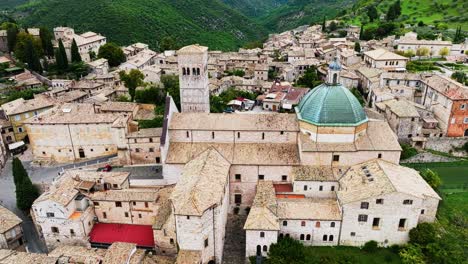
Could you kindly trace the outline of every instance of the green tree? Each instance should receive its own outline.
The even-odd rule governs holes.
[[[136,91],[135,96],[135,101],[139,103],[153,104],[157,105],[161,105],[165,103],[165,93],[163,89],[158,87],[152,86],[142,90]]]
[[[430,54],[430,50],[426,47],[421,47],[416,50],[416,54],[418,57],[427,56]]]
[[[443,58],[449,54],[449,49],[447,47],[443,47],[443,48],[439,50],[439,55]]]
[[[28,60],[28,46],[30,42],[31,42],[36,55],[39,57],[42,57],[42,45],[40,40],[25,32],[20,32],[17,36],[15,48],[14,50],[15,56],[17,59],[24,63],[30,63]]]
[[[435,171],[428,169],[424,170],[426,171],[421,172],[421,175],[424,179],[432,188],[436,190],[442,185],[442,181],[439,175]]]
[[[401,5],[400,0],[397,0],[394,4],[390,5],[389,8],[387,12],[387,16],[386,17],[387,21],[393,21],[398,18],[401,14]]]
[[[407,159],[414,156],[418,154],[418,151],[410,145],[408,144],[401,144],[402,151],[401,153],[401,157],[400,157],[402,160]]]
[[[458,71],[454,72],[451,76],[451,78],[456,80],[458,82],[463,84],[468,81],[466,74],[467,73],[465,73],[461,71]]]
[[[354,50],[359,53],[361,52],[361,47],[359,42],[355,42],[354,46]]]
[[[337,30],[338,26],[336,22],[334,21],[333,21],[330,23],[328,28],[329,32],[333,32],[333,31]]]
[[[409,244],[398,252],[402,263],[405,264],[423,264],[427,263],[424,260],[424,255],[420,247],[416,245],[410,244]]]
[[[165,94],[168,94],[173,98],[174,102],[178,108],[178,109],[182,109],[180,107],[180,93],[179,80],[178,76],[174,75],[164,75],[162,76],[161,77],[161,83],[163,84],[164,88]]]
[[[161,51],[170,50],[176,50],[178,47],[174,38],[170,36],[167,36],[163,37],[160,43],[160,49]]]
[[[73,39],[71,47],[71,62],[75,63],[76,62],[81,62],[82,60],[81,55],[80,55],[78,47],[76,42],[75,39]]]
[[[37,188],[33,185],[29,177],[20,160],[16,156],[13,160],[13,175],[15,184],[16,194],[16,199],[17,207],[22,210],[26,211],[26,210],[30,209],[34,201],[39,195]]]
[[[52,42],[53,36],[51,32],[46,28],[45,27],[41,27],[40,30],[40,37],[42,45],[44,55],[48,56],[49,57],[53,57],[54,55],[54,48]]]
[[[371,240],[367,242],[366,242],[363,247],[363,251],[370,253],[373,253],[377,251],[378,247],[378,243],[376,241],[372,240]]]
[[[125,87],[127,87],[130,95],[131,97],[130,99],[133,103],[135,96],[135,92],[137,87],[142,85],[143,83],[144,77],[145,77],[143,73],[137,69],[132,69],[128,74],[124,71],[120,71],[119,74],[120,78],[124,83]]]
[[[118,66],[119,65],[124,62],[125,62],[126,58],[124,53],[122,49],[117,45],[115,43],[109,42],[100,47],[98,53],[98,58],[104,58],[108,60],[109,66],[114,67]]]
[[[367,10],[367,15],[369,18],[370,22],[372,22],[376,19],[378,18],[378,12],[375,6],[376,5],[371,5]]]
[[[34,47],[33,42],[31,39],[28,39],[26,44],[25,55],[26,61],[28,65],[28,68],[36,72],[41,73],[42,73],[42,66],[40,62],[39,56],[38,56]]]
[[[297,80],[296,84],[299,86],[311,88],[311,89],[317,86],[322,83],[322,81],[319,77],[318,74],[317,69],[315,66],[311,66],[305,71],[304,75]]]
[[[415,56],[415,52],[412,50],[411,49],[407,50],[405,53],[404,51],[404,56],[410,58],[411,61],[411,58]]]
[[[12,24],[14,25],[10,25],[7,29],[7,40],[8,48],[9,52],[13,52],[15,48],[17,39],[17,35],[19,34],[18,26],[17,28],[16,24]]]
[[[298,264],[305,264],[306,262],[305,253],[305,249],[304,245],[300,242],[291,238],[287,237],[279,240],[278,243],[272,244],[269,249],[267,263],[282,264],[287,264],[291,263]]]
[[[58,48],[56,51],[55,57],[56,61],[57,68],[60,73],[67,71],[68,67],[68,60],[65,48],[63,43],[61,39],[59,39],[59,43]]]
[[[364,24],[361,24],[361,26],[359,36],[359,40],[364,40],[363,35],[364,37],[365,32],[364,34]]]
[[[326,30],[326,18],[324,15],[322,25],[322,32],[325,32]]]
[[[418,246],[424,247],[430,243],[432,243],[436,241],[437,229],[434,223],[420,223],[414,228],[410,230],[409,235],[410,239],[410,243],[420,245]]]

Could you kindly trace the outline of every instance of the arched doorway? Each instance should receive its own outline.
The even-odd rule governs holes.
[[[468,137],[468,129],[466,129],[464,135],[466,137]]]
[[[85,154],[83,148],[79,148],[79,152],[78,150],[79,154],[80,159],[81,158],[85,158]]]
[[[215,261],[213,260],[211,260],[207,263],[210,264],[215,264]]]
[[[333,76],[333,84],[336,84],[337,82],[337,73],[334,73]]]
[[[261,249],[262,251],[261,245],[257,245],[257,251],[256,255],[259,256],[261,256]]]

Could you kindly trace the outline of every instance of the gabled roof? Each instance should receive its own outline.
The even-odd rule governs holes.
[[[279,230],[279,223],[277,215],[277,205],[275,189],[274,190],[273,182],[269,181],[259,181],[257,187],[256,194],[250,211],[247,219],[244,225],[244,230]]]
[[[337,196],[341,204],[346,204],[393,193],[402,193],[424,199],[429,197],[440,200],[440,196],[433,190],[419,174],[416,170],[395,164],[379,159],[376,159],[352,166],[343,176],[340,180],[340,188],[337,192]]]
[[[389,51],[384,49],[375,49],[377,50],[373,50],[365,52],[364,51],[364,55],[368,56],[373,59],[376,60],[407,60],[409,59],[405,57]]]
[[[171,199],[175,210],[174,214],[179,215],[193,215],[200,216],[209,208],[220,204],[226,191],[228,180],[230,164],[216,149],[211,147],[194,159],[187,163],[184,167],[181,178],[175,187],[170,199]]]

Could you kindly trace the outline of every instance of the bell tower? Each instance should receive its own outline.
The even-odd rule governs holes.
[[[208,48],[203,46],[196,45],[192,45],[181,48],[177,53],[179,74],[181,108],[181,112],[203,112],[210,113],[209,93],[209,82],[207,64],[208,66]]]

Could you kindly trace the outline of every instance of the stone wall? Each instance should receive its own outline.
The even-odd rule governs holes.
[[[467,141],[468,143],[468,137],[451,138],[449,137],[432,137],[427,139],[426,145],[426,149],[430,149],[442,152],[447,152],[447,153],[454,150],[454,148],[459,148],[463,146]]]

